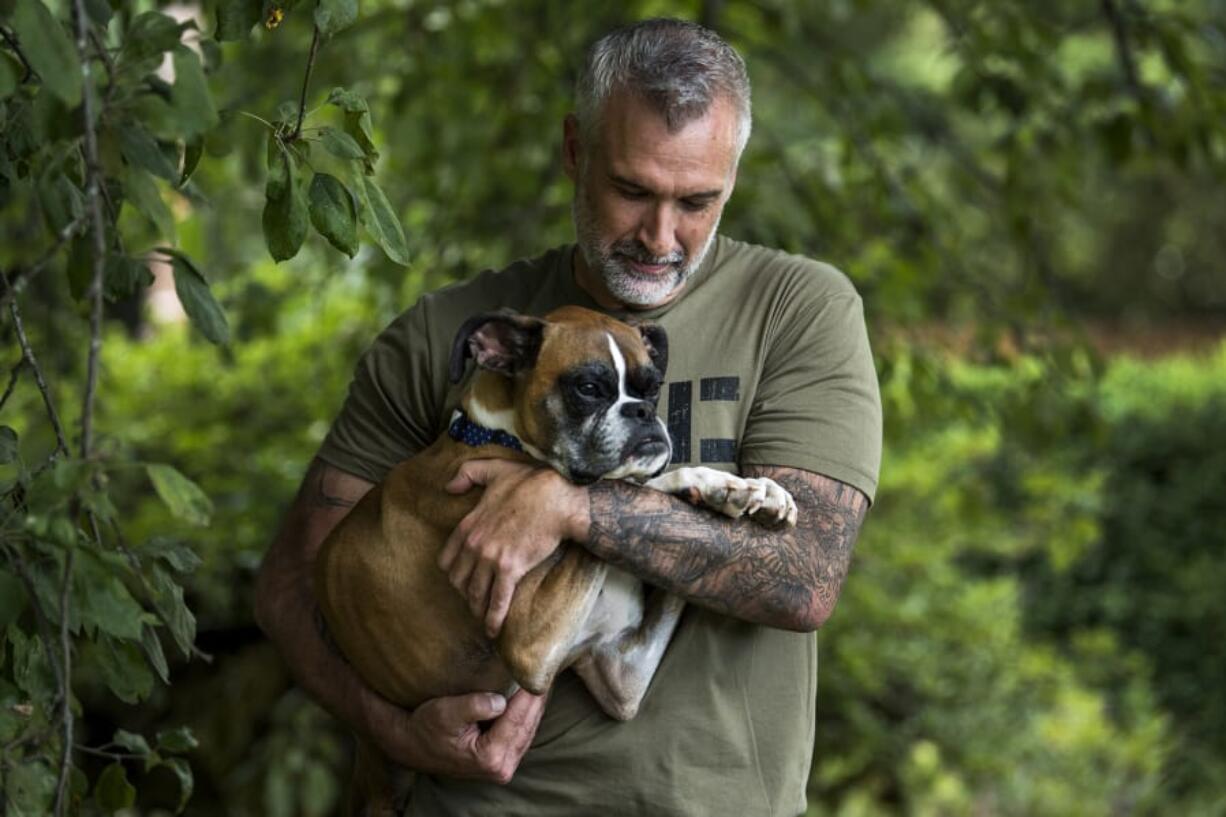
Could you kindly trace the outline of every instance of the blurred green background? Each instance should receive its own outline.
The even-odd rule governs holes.
[[[1226,3],[1222,0],[911,0],[639,2],[578,4],[556,0],[364,1],[356,23],[324,44],[315,61],[308,110],[341,85],[366,95],[380,155],[376,176],[402,222],[412,263],[400,267],[369,243],[351,261],[313,234],[292,261],[273,263],[262,236],[266,129],[258,122],[298,96],[313,28],[305,0],[276,28],[205,50],[209,86],[221,116],[190,185],[162,191],[182,247],[206,274],[230,321],[231,343],[218,348],[141,297],[118,298],[108,307],[97,421],[104,458],[168,462],[199,483],[215,505],[210,525],[199,529],[171,516],[145,483],[114,475],[110,487],[128,541],[170,538],[189,543],[203,560],[185,586],[207,662],[170,656],[171,683],[125,705],[96,684],[79,687],[82,740],[105,741],[117,726],[139,733],[187,723],[195,731],[195,792],[186,812],[203,815],[331,815],[347,774],[347,735],[298,692],[252,622],[252,582],[264,549],[343,396],[352,366],[366,342],[422,292],[570,240],[570,187],[558,162],[562,122],[584,46],[612,25],[658,14],[697,19],[719,30],[746,58],[754,88],[755,127],[721,231],[831,262],[846,272],[863,294],[883,392],[886,443],[881,486],[835,618],[822,630],[816,751],[810,793],[811,815],[1226,815],[1226,90]],[[66,401],[79,393],[88,327],[59,261],[22,294],[25,321],[53,387]],[[0,417],[20,434],[23,455],[32,460],[53,446],[37,389],[22,377]],[[21,198],[0,201],[0,265],[42,241]],[[173,778],[131,769],[141,813],[165,807]],[[134,212],[119,217],[129,253],[167,242]],[[215,6],[189,7],[206,39],[215,27]],[[6,323],[5,369],[21,355]]]

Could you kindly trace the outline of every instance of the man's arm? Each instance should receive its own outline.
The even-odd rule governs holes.
[[[828,477],[793,468],[752,465],[742,475],[772,479],[794,496],[797,507],[797,524],[794,528],[770,529],[746,519],[730,519],[690,505],[671,496],[623,482],[603,481],[589,487],[589,520],[584,546],[596,556],[704,607],[748,621],[792,630],[809,631],[819,628],[831,615],[848,571],[852,549],[868,507],[867,498],[859,490]]]
[[[373,484],[316,460],[309,469],[296,498],[261,567],[256,586],[256,621],[280,649],[296,681],[331,713],[374,742],[393,762],[421,771],[448,776],[508,781],[531,741],[543,709],[543,698],[520,691],[507,702],[499,695],[477,694],[434,699],[409,712],[392,704],[370,689],[325,640],[320,629],[313,586],[314,564],[321,545],[332,530]],[[493,727],[483,731],[478,723],[496,718]]]
[[[491,635],[500,628],[518,580],[568,538],[581,544],[597,556],[698,604],[741,619],[780,628],[807,631],[820,627],[832,612],[848,569],[852,548],[869,504],[863,493],[834,479],[794,468],[751,466],[744,475],[771,477],[792,494],[799,512],[795,529],[768,529],[748,519],[730,519],[655,490],[618,481],[601,481],[585,488],[571,484],[554,471],[505,461],[476,460],[465,463],[446,489],[460,494],[475,485],[487,486],[478,506],[457,526],[440,556],[440,565]]]

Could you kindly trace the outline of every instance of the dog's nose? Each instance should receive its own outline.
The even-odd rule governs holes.
[[[621,409],[621,415],[625,418],[637,421],[641,423],[648,423],[655,419],[655,409],[651,404],[644,401],[638,401],[625,404]]]

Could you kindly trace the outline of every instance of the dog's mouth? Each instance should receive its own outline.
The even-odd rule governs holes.
[[[641,440],[635,444],[632,450],[632,455],[636,458],[653,458],[670,453],[670,446],[668,440],[662,436],[658,435],[651,435]]]

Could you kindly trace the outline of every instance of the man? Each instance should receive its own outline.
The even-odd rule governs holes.
[[[577,112],[564,122],[563,162],[575,185],[574,212],[578,243],[424,297],[379,336],[357,367],[349,398],[317,457],[260,574],[257,616],[307,690],[418,777],[407,810],[411,814],[546,814],[745,815],[802,813],[814,739],[817,630],[832,612],[875,484],[880,452],[880,406],[859,298],[845,277],[826,265],[716,236],[750,126],[749,84],[740,56],[712,32],[690,23],[654,19],[612,33],[594,45],[579,86]],[[567,302],[658,322],[671,335],[668,382],[661,404],[674,444],[674,464],[700,463],[773,478],[792,493],[800,510],[797,528],[780,533],[697,509],[669,496],[618,481],[573,486],[552,471],[490,461],[467,463],[447,490],[486,486],[483,498],[448,541],[439,562],[490,632],[497,632],[517,579],[567,539],[690,602],[636,719],[620,724],[603,715],[576,677],[566,672],[545,701],[521,691],[507,700],[487,693],[436,699],[409,714],[378,698],[326,645],[316,629],[310,582],[312,560],[327,532],[393,464],[426,446],[442,430],[459,393],[446,382],[446,354],[456,328],[471,314],[503,306],[538,315]]]

